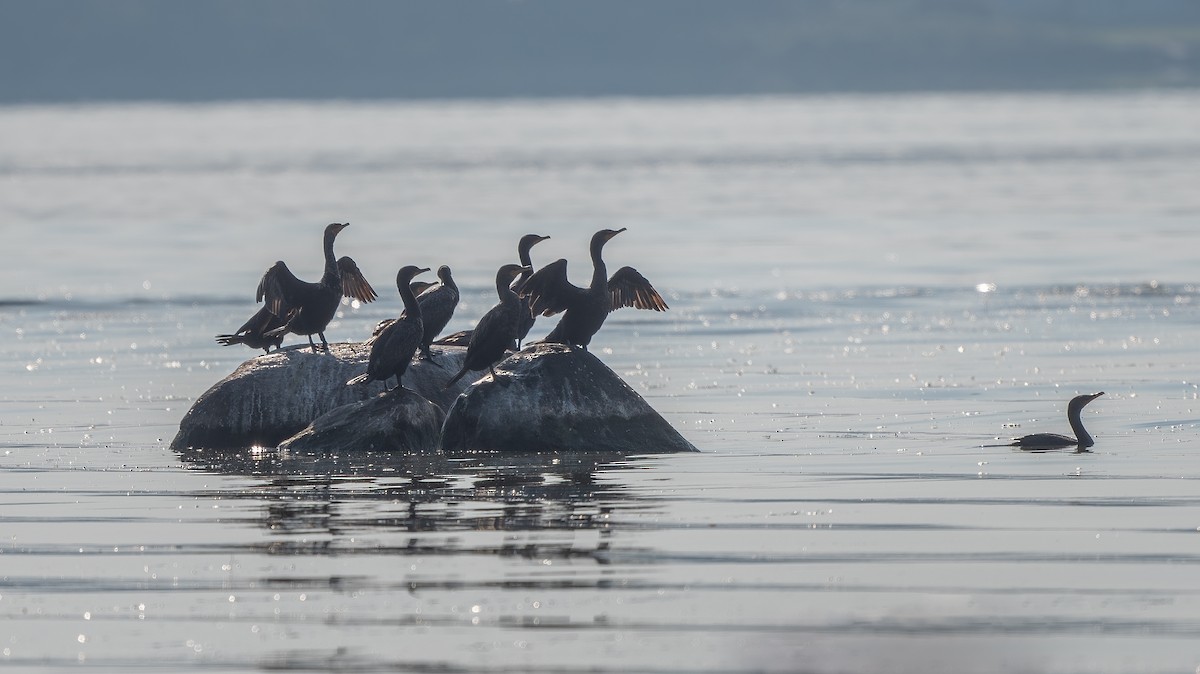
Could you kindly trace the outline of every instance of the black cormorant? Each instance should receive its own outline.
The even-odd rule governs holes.
[[[1084,428],[1080,416],[1084,407],[1091,402],[1105,393],[1098,393],[1075,396],[1069,403],[1067,413],[1070,426],[1076,437],[1070,437],[1057,434],[1046,433],[1029,435],[1014,439],[1013,446],[1028,450],[1036,450],[1059,449],[1074,447],[1085,449],[1094,445],[1094,441]]]
[[[415,296],[420,300],[421,295],[426,291],[438,285],[438,282],[420,281],[411,281],[409,286]],[[387,326],[392,324],[396,319],[389,318],[379,322],[373,330],[371,337],[364,343],[371,343]]]
[[[423,325],[421,308],[410,286],[413,276],[430,270],[410,265],[399,269],[396,280],[397,288],[405,307],[404,313],[381,330],[372,345],[367,366],[367,372],[348,381],[347,386],[376,381],[382,381],[387,391],[387,380],[394,376],[397,380],[397,387],[401,386],[401,379],[417,349],[421,345],[423,334]]]
[[[223,345],[244,344],[249,347],[257,349],[263,349],[266,353],[270,353],[271,347],[278,349],[283,339],[282,335],[267,336],[266,333],[284,325],[284,321],[270,312],[267,308],[263,307],[233,334],[216,335],[216,341]]]
[[[532,313],[548,316],[565,311],[558,324],[542,341],[582,347],[585,351],[591,339],[612,310],[623,307],[662,311],[668,308],[665,302],[644,276],[630,266],[622,267],[609,279],[602,256],[602,249],[605,243],[624,230],[600,230],[593,235],[589,246],[594,269],[590,285],[586,288],[576,287],[567,280],[566,259],[560,259],[539,269],[519,288],[521,295],[529,299]]]
[[[256,292],[256,301],[265,301],[266,310],[286,322],[282,325],[265,333],[268,337],[282,336],[290,332],[307,336],[314,353],[317,348],[312,338],[313,333],[320,337],[324,350],[328,353],[328,345],[323,332],[334,316],[343,295],[364,302],[372,302],[378,296],[350,257],[335,259],[333,249],[334,239],[348,224],[332,223],[325,228],[324,243],[325,269],[320,281],[316,283],[302,281],[294,276],[283,261],[278,261],[263,276]]]
[[[520,239],[518,246],[518,253],[521,266],[529,267],[527,271],[523,271],[514,284],[514,288],[519,288],[533,273],[533,269],[530,252],[534,245],[551,237],[533,234],[527,234]],[[519,350],[522,342],[528,334],[535,322],[536,317],[530,309],[528,298],[521,297],[522,313],[518,324],[516,340],[516,346]]]
[[[514,264],[507,264],[499,268],[495,280],[499,303],[491,308],[480,320],[472,332],[462,368],[446,384],[447,389],[469,371],[487,369],[495,376],[493,365],[504,357],[507,350],[513,345],[521,310],[520,299],[510,287],[511,282],[528,267]]]
[[[430,345],[440,332],[444,329],[451,319],[460,297],[459,289],[452,277],[451,269],[443,264],[438,270],[437,274],[441,284],[420,296],[418,300],[421,310],[424,332],[420,348],[422,357],[432,359]]]

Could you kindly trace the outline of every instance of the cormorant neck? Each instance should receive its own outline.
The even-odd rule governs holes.
[[[452,277],[451,273],[447,272],[444,276],[439,274],[439,280],[441,281],[442,285],[452,289],[458,292],[458,287]]]
[[[520,299],[512,289],[510,285],[515,277],[501,273],[496,276],[496,291],[501,302],[506,302],[510,300],[515,300]]]
[[[421,314],[420,306],[414,293],[413,293],[409,282],[397,283],[398,290],[404,305],[406,314],[411,317],[420,318]]]
[[[336,237],[337,232],[327,232],[324,237],[324,245],[325,267],[322,279],[322,283],[340,288],[341,282],[340,271],[338,267],[333,248],[334,240]]]
[[[1069,409],[1068,413],[1070,426],[1076,437],[1079,446],[1084,447],[1090,447],[1094,445],[1094,440],[1084,428],[1081,418],[1082,407],[1075,409]]]
[[[511,285],[518,286],[528,280],[528,278],[533,275],[530,253],[533,244],[527,245],[523,241],[518,250],[520,263],[524,267],[528,267],[530,270],[524,270],[519,274]]]
[[[602,258],[602,249],[607,240],[596,239],[592,241],[590,251],[594,269],[591,285],[592,288],[599,288],[607,286],[607,275],[606,266]]]

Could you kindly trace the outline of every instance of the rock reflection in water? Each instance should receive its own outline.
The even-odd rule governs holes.
[[[632,498],[619,484],[597,479],[597,473],[633,469],[636,459],[615,454],[511,455],[484,453],[462,457],[359,453],[345,455],[259,450],[232,454],[191,449],[180,451],[180,458],[190,469],[256,478],[260,484],[233,492],[223,491],[218,497],[264,502],[257,525],[280,534],[305,534],[305,539],[271,543],[272,554],[345,554],[360,550],[374,554],[391,551],[400,554],[490,554],[535,557],[592,557],[604,564],[605,537],[615,501]],[[602,536],[593,549],[581,549],[575,541],[556,543],[505,542],[497,546],[463,547],[459,538],[409,538],[402,546],[394,542],[363,545],[358,539],[375,534],[438,532],[559,532],[574,530],[598,530]],[[313,534],[329,536],[315,541]]]

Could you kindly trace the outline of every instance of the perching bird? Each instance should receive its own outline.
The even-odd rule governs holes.
[[[1014,446],[1029,450],[1061,449],[1069,447],[1088,448],[1094,445],[1094,440],[1087,432],[1082,423],[1080,415],[1084,407],[1091,402],[1105,393],[1104,392],[1076,396],[1069,403],[1067,413],[1070,426],[1076,437],[1070,437],[1057,434],[1045,433],[1028,435],[1014,439],[1010,446]]]
[[[256,301],[265,301],[265,309],[285,323],[264,333],[266,337],[282,337],[289,332],[307,336],[314,353],[317,348],[312,338],[313,333],[320,337],[324,350],[328,353],[328,345],[323,332],[334,316],[343,295],[364,302],[371,302],[378,296],[350,257],[335,259],[333,249],[334,239],[348,224],[332,223],[325,228],[324,241],[325,269],[320,281],[316,283],[302,281],[294,276],[283,261],[277,261],[263,276],[256,292]]]
[[[432,360],[430,345],[450,321],[460,298],[459,290],[452,277],[451,269],[443,264],[438,270],[437,274],[441,284],[420,296],[418,300],[421,310],[424,332],[420,346],[421,356]]]
[[[414,281],[410,283],[410,287],[414,295],[419,298],[426,291],[438,285],[438,282],[426,281]]]
[[[616,308],[631,306],[640,309],[663,311],[669,307],[644,276],[630,266],[622,267],[609,279],[601,253],[604,243],[626,229],[600,230],[593,235],[589,246],[594,269],[590,285],[586,288],[576,287],[567,280],[566,259],[560,259],[539,269],[519,288],[520,295],[529,299],[532,313],[548,316],[561,312],[565,312],[556,327],[541,341],[582,347],[585,351],[591,339],[601,326],[609,313]]]
[[[513,264],[507,264],[499,268],[495,280],[499,303],[491,308],[480,320],[471,334],[462,368],[446,384],[447,389],[470,371],[487,368],[495,378],[494,364],[502,359],[507,351],[514,343],[521,312],[521,301],[509,285],[526,267]]]
[[[409,286],[413,293],[419,300],[423,293],[431,288],[440,285],[436,282],[420,281],[411,281]],[[381,321],[373,329],[371,337],[366,340],[365,344],[372,343],[385,328],[393,323],[396,319],[389,318]]]
[[[263,307],[233,334],[216,335],[216,341],[223,345],[244,344],[249,347],[257,349],[263,349],[266,353],[270,353],[271,347],[278,349],[283,339],[283,335],[265,336],[266,333],[284,325],[284,321],[270,312],[267,308]]]
[[[430,270],[410,265],[400,269],[396,277],[397,288],[405,307],[404,313],[383,329],[372,344],[366,373],[350,379],[346,385],[353,385],[375,381],[382,381],[386,391],[388,379],[394,376],[397,380],[397,387],[401,387],[401,379],[422,341],[423,333],[422,311],[409,283],[414,276]]]
[[[518,252],[520,264],[530,269],[523,272],[514,283],[514,288],[519,288],[533,273],[533,268],[530,253],[533,246],[551,237],[534,234],[527,234],[520,239],[518,246]],[[529,307],[529,300],[521,297],[522,312],[518,325],[516,341],[516,348],[520,350],[522,342],[528,334],[535,322],[536,317]]]

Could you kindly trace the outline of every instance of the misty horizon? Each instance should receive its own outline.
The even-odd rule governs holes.
[[[296,1],[164,3],[145,0],[1,2],[0,33],[1,103],[157,100],[178,102],[268,99],[402,99],[636,96],[693,96],[861,92],[1043,90],[1190,87],[1200,84],[1200,4],[1183,0],[1151,0],[1134,4],[1113,0],[964,0],[756,1],[662,0],[653,3],[467,2]]]

